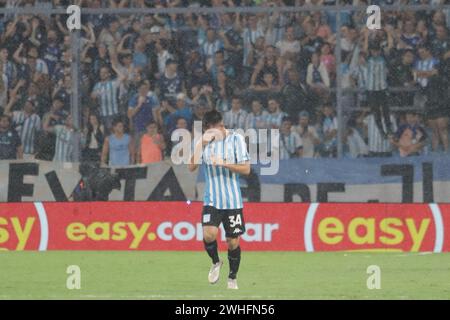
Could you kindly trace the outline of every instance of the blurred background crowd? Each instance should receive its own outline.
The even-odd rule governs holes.
[[[226,1],[142,0],[74,1],[83,8],[131,8],[218,7],[217,13],[197,14],[192,10],[182,14],[82,15],[80,74],[81,124],[75,126],[71,112],[72,79],[71,74],[72,60],[71,36],[66,26],[67,15],[26,15],[4,14],[0,16],[0,159],[24,158],[68,162],[87,160],[116,165],[158,162],[170,156],[177,145],[169,139],[176,128],[192,130],[193,122],[201,119],[208,110],[216,109],[223,112],[225,127],[232,129],[280,129],[280,158],[337,157],[338,130],[341,125],[345,158],[405,156],[449,152],[450,80],[450,9],[385,11],[389,5],[437,5],[450,3],[444,0],[380,0],[376,1],[344,0],[338,4],[349,6],[340,13],[341,29],[336,29],[336,12],[326,8],[337,4],[335,0],[230,0]],[[0,8],[43,6],[65,9],[73,1],[0,0]],[[366,26],[366,10],[351,10],[356,7],[366,8],[370,4],[381,5],[382,29],[370,31]],[[220,7],[266,7],[261,13],[251,14],[243,12],[222,13]],[[270,8],[285,6],[321,7],[317,10],[297,12],[278,12]],[[338,121],[336,110],[336,84],[342,88],[341,103],[344,112],[343,121]],[[342,49],[339,62],[335,53],[336,44]],[[75,157],[79,145],[81,160]]]

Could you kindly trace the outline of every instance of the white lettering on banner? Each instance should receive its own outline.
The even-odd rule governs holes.
[[[258,241],[262,241],[262,233],[261,224],[247,223],[246,226],[246,233],[242,235],[242,239],[248,242]]]
[[[166,233],[166,230],[172,227],[172,223],[170,222],[164,222],[160,224],[157,229],[157,237],[164,241],[171,241],[172,239],[172,235]]]
[[[275,224],[264,224],[264,242],[271,242],[272,240],[272,233],[277,230],[279,230],[279,224],[277,223]]]
[[[196,229],[195,228],[191,223],[187,222],[178,222],[173,229],[173,233],[176,239],[182,241],[187,241],[192,240],[195,236]]]
[[[411,160],[414,164],[403,164],[381,160],[380,163],[364,164],[357,159],[333,160],[341,170],[323,170],[328,165],[326,159],[301,159],[294,161],[287,160],[280,168],[281,175],[267,180],[262,176],[254,175],[250,178],[242,178],[244,202],[383,202],[398,203],[407,202],[420,203],[433,201],[440,203],[448,202],[448,191],[450,187],[450,175],[437,175],[432,172],[450,172],[450,155],[441,158],[425,157]],[[112,169],[121,173],[121,190],[113,190],[109,197],[110,201],[142,201],[153,200],[184,201],[187,207],[194,201],[203,201],[204,182],[198,171],[191,173],[185,165],[175,166],[169,161],[141,166],[132,166]],[[69,168],[59,163],[40,161],[28,162],[27,161],[0,161],[0,202],[24,202],[31,201],[62,202],[67,201],[80,179],[78,164],[74,164]],[[344,173],[350,170],[357,172],[349,176]],[[379,175],[385,168],[388,175]],[[428,165],[432,169],[427,171],[422,168]],[[417,176],[421,176],[423,180],[413,180]],[[374,180],[368,184],[360,181]],[[306,167],[309,173],[306,175]]]
[[[74,163],[70,168],[61,163],[42,161],[36,161],[30,162],[14,160],[12,161],[0,161],[0,202],[24,202],[28,201],[63,202],[67,200],[79,182],[81,177],[78,171],[78,163]],[[186,166],[176,166],[167,161],[145,165],[113,168],[113,171],[121,170],[121,190],[113,190],[108,199],[114,201],[146,201],[157,188],[166,188],[173,201],[185,201],[189,199],[196,199],[195,186],[198,172],[190,172]],[[136,177],[136,170],[140,170],[141,176]],[[179,193],[174,197],[173,190]],[[131,183],[133,187],[129,188]]]
[[[259,242],[264,240],[266,242],[270,242],[272,239],[272,232],[278,230],[279,228],[279,224],[271,224],[251,223],[247,223],[246,226],[246,233],[242,235],[242,239],[247,242]]]
[[[203,227],[201,223],[197,223],[196,226],[197,227],[196,238],[197,241],[203,241]]]

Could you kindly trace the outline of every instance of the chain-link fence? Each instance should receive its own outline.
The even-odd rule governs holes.
[[[331,157],[380,155],[398,147],[395,140],[396,131],[409,120],[404,115],[420,113],[420,124],[429,134],[430,150],[448,152],[449,62],[449,5],[438,3],[377,2],[381,5],[381,30],[367,29],[367,3],[361,2],[352,6],[347,2],[340,4],[332,2],[302,4],[295,0],[295,6],[285,6],[282,1],[268,1],[252,6],[238,6],[238,2],[228,1],[225,7],[201,6],[197,3],[182,7],[146,6],[136,7],[134,1],[94,2],[81,9],[81,30],[69,32],[66,25],[65,2],[36,3],[32,6],[8,6],[0,10],[3,72],[2,111],[12,116],[13,124],[21,136],[26,156],[58,161],[105,160],[104,140],[110,133],[113,125],[121,124],[134,140],[132,163],[142,160],[141,136],[149,130],[148,123],[154,122],[166,144],[164,155],[169,157],[171,148],[170,134],[177,128],[191,128],[193,120],[200,120],[206,111],[214,108],[223,112],[227,126],[233,128],[282,128],[285,123],[303,139],[305,149],[297,156],[312,157]],[[29,135],[30,128],[39,125],[28,120],[30,112],[38,117],[43,130]]]

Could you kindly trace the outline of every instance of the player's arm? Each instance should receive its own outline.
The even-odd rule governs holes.
[[[203,150],[203,140],[197,142],[194,147],[194,151],[190,159],[190,161],[188,165],[188,167],[191,172],[195,171],[198,167],[200,162],[200,160]]]
[[[219,137],[220,133],[216,132],[218,131],[213,129],[209,129],[202,135],[202,139],[197,142],[194,147],[194,151],[189,162],[188,167],[191,172],[195,171],[198,167],[199,166],[203,151],[203,147],[213,140],[216,136]]]
[[[249,175],[251,170],[250,161],[247,150],[247,148],[244,137],[243,138],[240,134],[235,141],[235,147],[237,151],[236,156],[236,163],[232,163],[225,161],[220,157],[213,157],[212,161],[213,165],[217,165],[226,168],[232,172],[239,174],[245,175]]]
[[[222,157],[212,157],[212,164],[216,166],[221,166],[235,173],[245,175],[249,175],[251,170],[250,161],[247,161],[239,163],[228,163],[221,158]]]

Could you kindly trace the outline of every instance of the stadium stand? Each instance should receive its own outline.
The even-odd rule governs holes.
[[[100,160],[105,138],[113,134],[111,124],[119,117],[124,122],[129,149],[139,156],[142,142],[164,138],[164,148],[150,149],[170,157],[172,145],[170,134],[180,126],[192,129],[193,120],[201,120],[205,111],[216,108],[225,114],[230,126],[236,128],[281,128],[283,118],[288,116],[306,151],[290,153],[292,157],[337,157],[338,128],[343,128],[344,157],[411,156],[433,152],[447,153],[449,149],[448,126],[450,99],[450,10],[400,10],[383,12],[382,30],[368,30],[365,11],[349,9],[341,12],[340,20],[342,27],[336,31],[336,12],[326,10],[337,3],[332,0],[269,1],[259,0],[197,1],[95,0],[77,2],[84,8],[118,9],[122,8],[233,7],[235,12],[203,14],[187,13],[183,14],[83,15],[81,32],[80,83],[82,118],[80,127],[74,126],[70,111],[72,79],[70,70],[73,61],[70,38],[64,15],[24,15],[4,14],[0,19],[0,112],[11,117],[11,126],[17,130],[22,141],[23,157],[57,161]],[[341,1],[341,4],[354,6],[383,5],[448,4],[448,1],[429,1],[387,0],[369,1]],[[65,9],[69,1],[19,1],[2,1],[2,6],[6,8],[46,5]],[[271,7],[302,6],[324,7],[321,11],[277,12]],[[343,90],[341,102],[345,113],[341,122],[336,115],[336,86],[338,82]],[[76,142],[74,132],[81,132],[81,159],[75,159],[72,155]],[[266,12],[251,14],[239,12],[238,7],[266,7]],[[287,148],[298,147],[299,139],[287,139],[282,144]],[[341,62],[334,53],[339,38]],[[152,120],[159,130],[145,130]],[[122,148],[119,139],[113,138],[118,148]],[[133,160],[139,164],[142,157],[134,156]],[[114,147],[109,143],[108,153],[114,152]],[[279,105],[272,108],[270,102]]]

